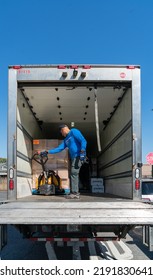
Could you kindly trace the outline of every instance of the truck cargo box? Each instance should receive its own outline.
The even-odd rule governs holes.
[[[141,136],[141,95],[140,66],[112,65],[25,65],[9,67],[8,121],[8,201],[2,203],[0,209],[0,223],[27,224],[41,224],[64,225],[75,224],[93,226],[99,225],[99,231],[101,226],[118,226],[119,230],[121,225],[127,225],[132,226],[140,224],[153,224],[152,206],[141,203],[141,169],[142,165]],[[53,146],[57,145],[62,139],[57,126],[66,123],[70,128],[74,127],[79,129],[87,140],[87,154],[92,163],[92,168],[90,172],[90,183],[83,190],[80,182],[81,199],[77,201],[67,201],[64,196],[53,195],[48,197],[32,195],[34,175],[34,170],[31,158],[40,138],[44,143],[43,149],[51,148],[50,140],[57,139]],[[60,153],[58,160],[52,158],[50,163],[61,166],[60,176],[66,179],[65,185],[69,184],[68,171],[68,166],[61,168],[68,164]],[[96,192],[91,183],[91,179],[99,179],[104,183],[100,188],[100,184]]]

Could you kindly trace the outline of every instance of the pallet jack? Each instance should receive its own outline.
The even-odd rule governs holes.
[[[46,154],[43,155],[38,153],[35,153],[32,158],[32,160],[34,160],[42,166],[42,171],[38,178],[37,188],[34,192],[33,194],[47,195],[64,194],[64,190],[61,187],[61,180],[57,173],[53,170],[46,170],[45,165],[48,160],[48,155]]]

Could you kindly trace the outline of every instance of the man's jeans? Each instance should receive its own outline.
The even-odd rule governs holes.
[[[79,191],[79,173],[82,163],[80,159],[80,157],[77,157],[73,159],[71,165],[71,189],[72,193],[78,193]]]

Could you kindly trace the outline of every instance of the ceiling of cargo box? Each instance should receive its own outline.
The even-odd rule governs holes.
[[[42,128],[45,133],[45,138],[59,138],[59,132],[58,128],[59,124],[64,123],[71,127],[73,126],[81,130],[81,131],[86,138],[91,144],[91,146],[95,144],[97,146],[96,132],[95,115],[95,93],[97,98],[98,104],[98,117],[99,131],[101,132],[104,127],[106,122],[108,121],[118,105],[126,89],[126,86],[100,86],[95,90],[94,86],[81,87],[73,86],[69,86],[53,87],[49,86],[41,87],[22,87],[21,91],[22,91],[37,120],[43,122]]]

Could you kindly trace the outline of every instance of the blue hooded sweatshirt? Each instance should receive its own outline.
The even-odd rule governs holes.
[[[63,141],[58,147],[48,151],[49,154],[53,154],[58,153],[62,151],[66,148],[68,148],[69,149],[70,157],[72,160],[76,157],[80,156],[80,152],[81,150],[86,151],[86,148],[87,142],[81,133],[78,129],[72,128],[70,131],[67,135]]]

